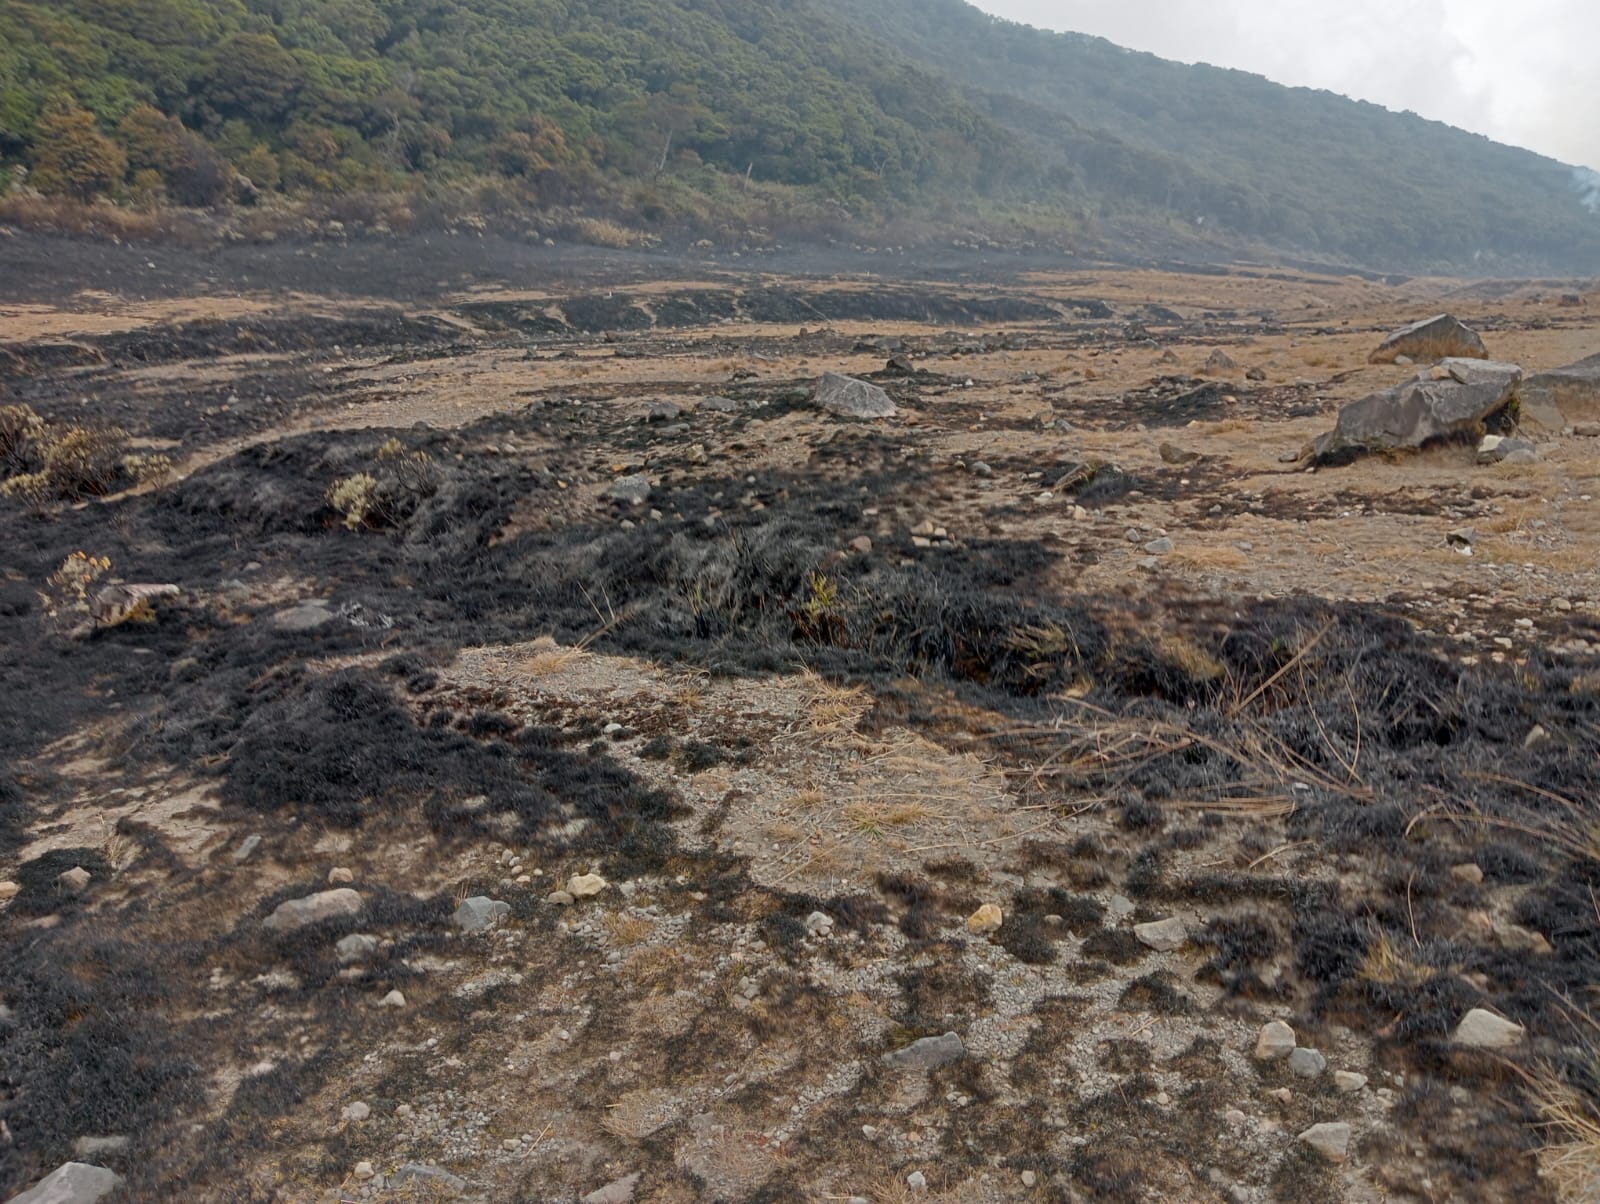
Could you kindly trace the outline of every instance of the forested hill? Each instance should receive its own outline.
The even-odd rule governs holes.
[[[1433,123],[1234,72],[1172,64],[1083,37],[1047,34],[992,19],[955,0],[0,0],[0,191],[22,180],[46,192],[137,205],[226,203],[246,175],[263,197],[454,188],[533,205],[586,203],[640,223],[676,221],[706,210],[979,220],[1026,214],[1033,223],[1212,232],[1294,252],[1395,268],[1600,272],[1600,216],[1584,208],[1569,167]]]

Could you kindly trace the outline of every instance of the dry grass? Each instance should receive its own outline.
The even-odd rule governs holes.
[[[1183,569],[1202,571],[1230,570],[1239,571],[1250,567],[1250,558],[1241,550],[1233,546],[1186,547],[1172,554],[1168,562]]]
[[[641,239],[638,233],[612,220],[600,218],[584,218],[573,226],[573,236],[579,241],[588,245],[611,249],[625,249],[633,246]]]
[[[1431,979],[1437,973],[1431,968],[1418,965],[1405,958],[1388,935],[1380,936],[1370,949],[1359,971],[1359,977],[1370,982],[1389,984],[1400,984],[1415,987]]]
[[[860,834],[879,840],[893,829],[913,826],[934,818],[935,813],[923,803],[911,801],[859,801],[846,805],[844,815],[852,830]]]
[[[667,1089],[655,1088],[631,1091],[620,1097],[615,1103],[608,1105],[602,1128],[614,1137],[631,1142],[641,1141],[675,1119],[674,1103],[678,1093]]]
[[[1586,1098],[1551,1067],[1545,1066],[1535,1072],[1530,1081],[1530,1091],[1547,1137],[1539,1155],[1541,1177],[1552,1186],[1561,1201],[1587,1204],[1600,1198],[1600,1112],[1594,1101]]]
[[[625,947],[642,944],[654,933],[655,923],[647,917],[612,912],[605,917],[604,923],[613,942],[618,946]]]
[[[533,676],[549,676],[561,673],[574,664],[586,659],[589,654],[579,648],[559,645],[552,636],[542,636],[532,642],[530,655],[522,664],[523,671]]]
[[[802,682],[808,708],[807,723],[809,732],[821,736],[836,736],[853,732],[861,719],[873,705],[873,700],[866,690],[858,686],[842,686],[827,681],[809,669],[803,673]]]

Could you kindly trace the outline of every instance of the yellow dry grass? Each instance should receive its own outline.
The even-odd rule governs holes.
[[[1168,562],[1178,567],[1195,571],[1242,570],[1250,566],[1250,559],[1242,550],[1231,546],[1198,546],[1185,548],[1172,554]]]
[[[1552,1068],[1547,1066],[1534,1073],[1530,1091],[1547,1137],[1539,1155],[1541,1177],[1554,1189],[1559,1200],[1573,1204],[1587,1204],[1600,1198],[1600,1110],[1567,1082]]]
[[[579,648],[559,645],[552,636],[542,636],[532,642],[530,654],[522,664],[522,669],[532,676],[549,676],[561,673],[569,667],[590,655]]]

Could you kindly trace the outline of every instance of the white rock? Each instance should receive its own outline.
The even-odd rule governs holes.
[[[595,896],[602,892],[608,885],[607,881],[599,875],[593,873],[584,875],[576,875],[570,878],[566,886],[566,891],[576,900]]]
[[[1303,1047],[1298,1047],[1290,1053],[1288,1060],[1288,1069],[1298,1077],[1313,1079],[1319,1077],[1327,1067],[1326,1057],[1316,1050]]]
[[[1316,1124],[1298,1135],[1300,1140],[1332,1163],[1341,1164],[1346,1160],[1352,1133],[1352,1125],[1342,1122]]]
[[[1483,1009],[1471,1009],[1461,1021],[1454,1035],[1455,1042],[1470,1047],[1492,1049],[1502,1049],[1514,1047],[1524,1039],[1526,1031],[1523,1027]]]
[[[1187,931],[1183,922],[1175,917],[1160,921],[1136,925],[1133,930],[1137,939],[1150,948],[1162,952],[1173,951],[1183,946],[1187,940]]]
[[[373,1164],[369,1161],[361,1161],[356,1164],[353,1171],[354,1177],[359,1180],[364,1181],[373,1178],[376,1173]]]
[[[327,878],[329,884],[335,886],[345,885],[354,882],[354,872],[349,868],[340,866],[330,869]]]
[[[906,1179],[907,1186],[913,1191],[921,1192],[927,1190],[927,1179],[923,1172],[916,1171],[909,1174]]]
[[[1336,1071],[1333,1076],[1334,1084],[1339,1091],[1346,1093],[1351,1093],[1362,1090],[1368,1083],[1367,1076],[1357,1073],[1346,1071]]]
[[[1283,1021],[1272,1021],[1261,1029],[1255,1048],[1255,1056],[1258,1060],[1269,1061],[1276,1061],[1288,1058],[1298,1046],[1293,1028]]]
[[[370,1105],[362,1101],[357,1101],[347,1105],[341,1111],[341,1120],[352,1122],[359,1122],[367,1120],[371,1113]]]
[[[379,1006],[388,1009],[404,1009],[407,1005],[406,997],[396,988],[384,996],[380,1002]]]

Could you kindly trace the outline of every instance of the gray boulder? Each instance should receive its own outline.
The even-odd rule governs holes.
[[[272,931],[281,932],[292,931],[327,920],[358,915],[363,907],[363,900],[358,892],[348,887],[321,892],[282,903],[263,921],[263,926]]]
[[[625,505],[636,506],[642,505],[651,497],[652,487],[648,478],[640,473],[619,478],[610,485],[606,495],[612,500]]]
[[[1538,459],[1536,445],[1529,440],[1492,436],[1485,436],[1480,442],[1477,456],[1479,464],[1490,464],[1503,462],[1520,463],[1534,462]]]
[[[492,927],[502,918],[510,913],[511,908],[508,903],[482,896],[465,899],[455,911],[452,918],[457,927],[467,932],[476,932]]]
[[[1424,375],[1342,407],[1333,431],[1320,437],[1313,446],[1313,457],[1319,462],[1343,460],[1371,452],[1419,448],[1432,440],[1476,431],[1480,423],[1510,403],[1523,376],[1520,367],[1510,364],[1447,359],[1430,375]]]
[[[966,1053],[964,1043],[958,1034],[951,1032],[940,1036],[921,1039],[904,1048],[883,1055],[883,1062],[892,1067],[902,1069],[935,1069],[961,1059]]]
[[[77,1162],[68,1162],[58,1168],[30,1189],[12,1198],[11,1204],[94,1204],[117,1188],[121,1182],[120,1177],[104,1168]]]
[[[880,419],[894,416],[899,411],[884,389],[862,380],[833,373],[824,374],[815,391],[813,401],[818,408],[837,416],[864,419]]]
[[[1415,362],[1430,363],[1451,357],[1489,359],[1488,353],[1480,336],[1451,315],[1443,314],[1407,326],[1391,333],[1369,357],[1369,364],[1394,363],[1403,356]]]
[[[1600,353],[1566,367],[1539,373],[1525,379],[1518,391],[1522,422],[1558,433],[1577,421],[1600,418]]]

